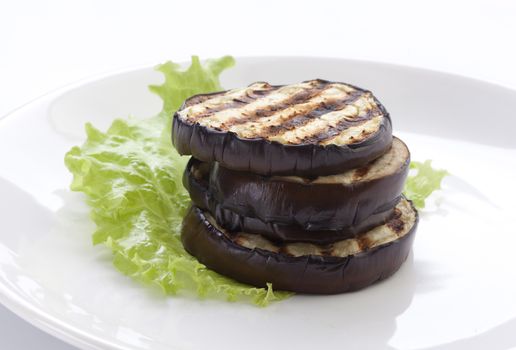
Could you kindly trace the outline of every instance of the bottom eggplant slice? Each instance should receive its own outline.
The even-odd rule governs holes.
[[[409,254],[415,234],[418,221],[418,213],[409,200],[402,198],[395,208],[395,214],[384,224],[376,227],[356,237],[325,245],[317,245],[309,243],[275,243],[257,234],[231,233],[218,226],[214,218],[207,212],[193,206],[184,218],[182,230],[182,241],[186,250],[209,268],[241,282],[264,288],[267,283],[272,283],[274,289],[313,294],[333,294],[354,291],[370,285],[391,275],[398,270]]]

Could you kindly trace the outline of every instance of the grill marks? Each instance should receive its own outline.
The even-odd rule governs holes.
[[[376,131],[374,124],[365,125],[361,135],[354,131],[348,136],[343,132],[352,127],[357,127],[376,117],[384,115],[373,99],[372,93],[341,83],[333,83],[321,80],[313,80],[304,83],[287,86],[272,86],[266,83],[255,83],[241,93],[230,91],[234,98],[217,103],[217,98],[222,99],[224,94],[204,95],[196,96],[186,103],[187,108],[192,106],[196,111],[187,111],[182,115],[188,120],[219,131],[231,131],[243,138],[261,138],[286,144],[329,144],[335,139],[337,143],[352,144],[363,140]],[[269,100],[260,100],[270,95]],[[293,90],[290,96],[289,89]]]
[[[237,96],[231,99],[230,102],[223,103],[213,106],[209,106],[204,109],[204,112],[190,117],[188,118],[193,121],[197,121],[204,118],[209,117],[216,113],[224,110],[231,109],[240,108],[260,98],[262,98],[277,90],[280,87],[274,87],[268,84],[264,85],[264,90],[248,90],[242,95]],[[187,107],[202,103],[210,100],[215,97],[221,96],[223,94],[216,94],[212,95],[201,95],[195,96],[191,99],[197,99],[197,101],[191,102],[188,99]]]
[[[236,117],[224,123],[224,127],[229,129],[233,126],[240,125],[263,118],[269,117],[279,112],[298,104],[305,103],[309,100],[317,96],[327,88],[329,84],[328,82],[316,81],[314,86],[308,89],[302,90],[294,94],[287,99],[277,104],[268,105],[264,108],[256,109],[242,116]]]
[[[377,107],[367,110],[367,112],[352,119],[344,117],[335,125],[330,125],[323,131],[318,134],[311,135],[301,140],[303,144],[304,143],[321,143],[325,141],[329,140],[340,135],[342,132],[351,127],[358,126],[363,124],[375,117],[382,115],[381,110]],[[356,143],[361,141],[370,134],[363,129],[359,137],[350,136],[348,144]]]
[[[355,90],[342,99],[330,101],[323,101],[317,104],[314,109],[306,113],[300,111],[299,114],[295,113],[278,125],[268,126],[259,133],[266,137],[275,136],[307,124],[312,120],[319,118],[323,115],[332,112],[342,110],[360,98],[364,95],[364,91]]]
[[[387,226],[398,235],[403,231],[405,224],[403,220],[402,219],[402,214],[400,210],[396,208],[393,213],[391,219],[387,222]]]

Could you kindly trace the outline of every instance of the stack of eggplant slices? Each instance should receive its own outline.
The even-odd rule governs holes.
[[[410,252],[418,220],[418,214],[412,203],[401,194],[409,170],[410,154],[406,145],[398,138],[392,136],[391,118],[386,110],[371,92],[348,84],[317,79],[290,85],[274,86],[264,82],[254,83],[244,88],[194,96],[186,100],[173,117],[172,141],[179,153],[192,156],[184,173],[183,182],[194,202],[183,222],[181,237],[186,250],[209,268],[241,282],[261,287],[271,283],[274,289],[306,293],[328,294],[347,292],[363,288],[387,277],[397,271]]]

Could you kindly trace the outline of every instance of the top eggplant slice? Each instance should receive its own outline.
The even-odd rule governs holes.
[[[371,92],[346,84],[316,79],[297,84],[281,86],[273,86],[264,82],[258,82],[244,88],[210,94],[192,96],[187,100],[173,117],[172,141],[180,154],[189,154],[202,161],[210,162],[216,161],[226,168],[264,175],[294,175],[308,177],[337,174],[350,169],[362,166],[382,155],[389,149],[392,141],[392,128],[389,114]]]

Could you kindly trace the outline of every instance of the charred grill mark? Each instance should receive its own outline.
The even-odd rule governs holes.
[[[288,247],[287,245],[280,245],[279,248],[278,252],[285,255],[290,256],[294,256],[293,254],[289,252]]]
[[[391,218],[392,219],[400,219],[402,215],[401,209],[400,211],[398,208],[395,208],[393,211]]]
[[[350,136],[350,142],[348,142],[348,144],[352,144],[360,142],[365,139],[370,135],[376,131],[370,131],[362,130],[362,131],[359,137],[356,137]]]
[[[261,118],[270,116],[279,111],[284,110],[294,105],[306,102],[323,92],[329,85],[329,83],[324,81],[317,81],[315,86],[301,91],[294,94],[285,100],[275,105],[270,105],[265,108],[257,109],[239,117],[227,121],[224,126],[228,128],[235,125],[240,125]]]
[[[334,254],[334,250],[335,250],[333,245],[329,245],[325,247],[321,251],[321,255],[326,256],[333,256]]]
[[[351,127],[357,126],[365,123],[374,117],[382,115],[380,108],[376,107],[369,110],[364,115],[351,119],[344,118],[338,122],[335,126],[330,125],[327,129],[317,134],[309,135],[301,139],[300,143],[319,143],[327,140],[337,136],[342,132],[347,129]],[[350,144],[354,143],[359,142],[371,133],[363,130],[361,135],[358,139],[350,135],[350,140],[353,140]]]
[[[297,128],[306,124],[312,120],[320,117],[325,114],[336,111],[342,110],[362,97],[365,92],[357,90],[348,94],[346,98],[328,102],[321,102],[312,110],[307,113],[300,111],[291,115],[279,125],[273,125],[266,128],[259,133],[264,137],[275,136]]]
[[[266,96],[279,88],[268,85],[266,90],[258,90],[246,91],[245,95],[233,98],[231,102],[221,104],[217,106],[211,107],[205,107],[204,112],[197,115],[189,116],[188,119],[195,122],[203,118],[209,117],[218,112],[229,109],[238,108],[242,107],[258,99]],[[190,104],[193,105],[198,103],[202,103],[214,97],[212,96],[207,96],[209,97],[196,103]],[[198,95],[193,98],[199,97]],[[199,96],[203,98],[203,95]]]
[[[396,207],[391,218],[386,224],[389,228],[395,232],[395,234],[399,236],[399,235],[404,229],[405,222],[401,219],[402,214],[400,210]]]
[[[359,247],[360,251],[365,251],[369,249],[373,244],[370,239],[366,236],[361,236],[356,239],[357,243]]]
[[[403,231],[404,227],[404,223],[402,220],[398,219],[393,219],[387,223],[387,226],[391,229],[398,235]]]
[[[354,179],[358,180],[367,175],[371,167],[371,165],[367,165],[365,166],[355,170],[353,177]]]

